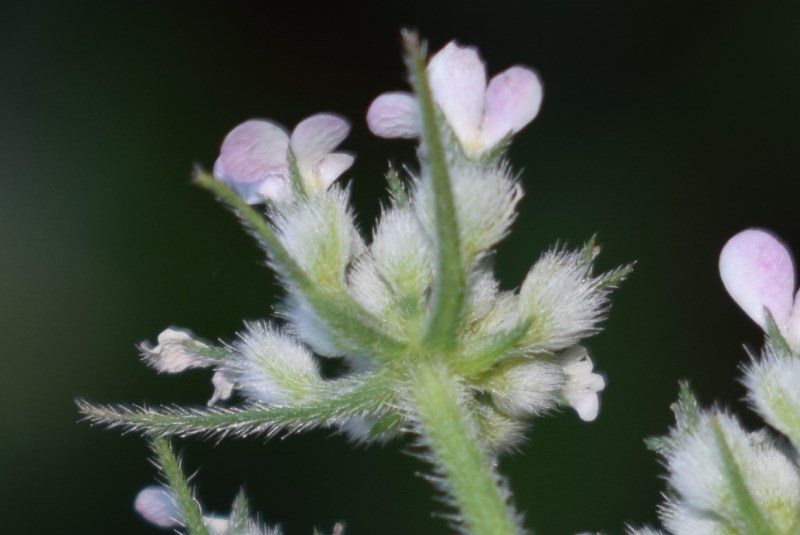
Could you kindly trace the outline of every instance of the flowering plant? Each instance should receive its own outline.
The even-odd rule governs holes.
[[[144,488],[136,500],[137,511],[159,526],[179,526],[192,534],[248,534],[272,532],[252,520],[244,496],[238,497],[229,516],[215,517],[203,514],[170,446],[169,437],[274,435],[321,427],[334,429],[356,442],[381,442],[403,433],[414,435],[433,468],[429,479],[449,498],[454,528],[465,532],[490,535],[522,533],[521,518],[510,504],[510,494],[493,460],[521,440],[527,419],[570,405],[584,421],[598,415],[598,394],[606,385],[580,341],[596,332],[607,309],[609,292],[628,274],[629,266],[595,275],[591,266],[599,249],[592,240],[575,252],[558,247],[544,253],[516,292],[501,291],[492,269],[492,250],[510,229],[523,188],[503,155],[512,137],[537,115],[543,92],[535,72],[517,65],[487,80],[485,67],[476,50],[452,42],[426,62],[424,48],[413,34],[404,35],[412,93],[388,93],[377,98],[368,109],[367,122],[374,134],[384,137],[419,138],[419,170],[401,173],[391,168],[387,175],[390,196],[369,244],[354,227],[348,188],[335,182],[355,161],[350,154],[334,152],[350,132],[347,120],[329,113],[305,118],[290,134],[271,121],[250,120],[234,128],[225,139],[212,175],[198,169],[195,180],[229,206],[258,240],[287,292],[279,311],[284,323],[271,321],[248,324],[232,343],[211,344],[178,327],[163,331],[156,345],[141,344],[144,361],[161,373],[175,373],[198,367],[212,368],[214,391],[207,408],[103,406],[80,402],[81,411],[90,421],[142,433],[151,440],[166,486]],[[343,359],[347,371],[334,378],[321,377],[319,358]],[[253,208],[265,203],[266,212]]]
[[[426,61],[425,50],[414,34],[404,36],[412,93],[392,92],[377,97],[367,111],[368,128],[380,137],[418,139],[419,169],[387,172],[390,198],[368,242],[354,224],[348,188],[336,182],[354,163],[353,155],[336,151],[351,131],[347,120],[326,112],[302,120],[291,133],[269,120],[248,120],[227,134],[211,174],[198,169],[194,179],[229,207],[256,238],[287,292],[279,307],[280,320],[248,323],[232,342],[212,343],[174,326],[140,347],[144,362],[161,373],[178,373],[191,368],[212,368],[213,393],[206,407],[101,406],[80,401],[80,411],[92,422],[141,433],[149,439],[165,484],[144,488],[135,499],[136,509],[154,525],[179,528],[192,535],[248,535],[280,533],[254,519],[245,494],[238,495],[228,515],[205,514],[171,447],[172,436],[270,436],[320,428],[331,429],[358,443],[384,442],[403,434],[412,435],[432,468],[428,479],[447,497],[453,529],[477,535],[523,534],[522,516],[513,509],[510,491],[496,468],[496,457],[520,442],[528,420],[570,406],[583,421],[598,417],[600,392],[606,385],[581,341],[598,331],[612,290],[628,275],[631,265],[598,274],[591,267],[599,250],[593,239],[574,252],[558,246],[540,255],[517,291],[502,291],[492,269],[493,248],[509,233],[523,189],[505,157],[511,138],[537,116],[543,92],[535,72],[515,65],[487,81],[486,69],[476,50],[451,42]],[[702,410],[685,384],[675,407],[676,425],[667,436],[648,442],[666,461],[669,490],[659,512],[666,531],[678,535],[716,534],[800,535],[800,388],[800,324],[792,261],[785,245],[765,231],[749,230],[734,237],[723,250],[719,265],[723,281],[734,299],[768,334],[764,350],[744,370],[751,404],[783,438],[766,431],[748,432],[734,416],[720,409]],[[345,371],[330,378],[320,373],[320,359],[339,359]],[[653,529],[629,529],[629,534],[654,534]]]

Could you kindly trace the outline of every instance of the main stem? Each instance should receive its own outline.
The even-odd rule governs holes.
[[[415,415],[423,441],[431,450],[435,467],[443,478],[443,488],[454,501],[467,533],[474,535],[519,535],[522,531],[509,500],[508,492],[503,488],[501,479],[495,470],[492,458],[481,444],[474,424],[462,403],[457,381],[444,366],[428,363],[419,366],[412,375],[412,397],[416,411]]]

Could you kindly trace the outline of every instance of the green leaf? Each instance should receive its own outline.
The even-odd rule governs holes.
[[[427,170],[434,195],[435,265],[436,274],[432,294],[432,309],[424,340],[435,348],[451,349],[457,340],[456,334],[463,316],[466,291],[466,275],[462,263],[458,223],[445,151],[441,137],[441,129],[438,123],[436,109],[428,81],[425,57],[418,36],[412,32],[404,32],[403,36],[411,82],[419,103],[422,125],[421,147],[424,159],[423,164]]]
[[[408,206],[410,200],[408,192],[401,178],[400,174],[395,167],[390,164],[389,170],[387,172],[386,176],[390,195],[393,202],[396,207],[401,208]]]
[[[99,406],[78,399],[77,405],[84,418],[93,423],[140,433],[150,436],[188,435],[226,436],[275,435],[282,432],[297,432],[319,427],[330,427],[350,417],[366,414],[376,417],[380,417],[390,412],[394,396],[391,379],[376,372],[325,382],[315,398],[293,406],[283,405],[266,406],[260,405],[248,405],[230,408],[189,408],[174,406],[151,408],[143,406]]]
[[[772,313],[767,309],[765,309],[767,328],[766,330],[768,342],[772,345],[776,352],[787,356],[792,354],[792,350],[774,319]]]
[[[598,289],[603,290],[610,290],[618,287],[632,272],[637,262],[631,262],[631,263],[621,266],[600,275],[596,277],[595,282]]]
[[[751,494],[740,468],[727,441],[717,418],[712,418],[709,422],[722,459],[728,486],[735,501],[740,520],[748,535],[777,535],[777,532],[770,521],[764,514]]]
[[[674,448],[677,442],[683,439],[686,435],[694,430],[701,420],[702,412],[698,402],[690,387],[688,382],[682,380],[679,384],[679,390],[678,401],[670,406],[675,415],[676,424],[670,431],[668,435],[661,437],[652,437],[645,440],[645,443],[650,450],[662,455],[664,455]]]
[[[248,499],[243,489],[238,493],[231,510],[230,520],[230,524],[226,535],[247,535],[247,530],[250,523],[250,515]]]

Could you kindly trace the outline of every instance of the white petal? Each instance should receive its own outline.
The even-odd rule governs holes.
[[[766,327],[765,307],[770,311],[779,327],[785,330],[791,312],[795,282],[794,267],[790,253],[782,242],[770,233],[759,229],[748,229],[736,235],[727,242],[720,255],[719,264],[720,275],[726,289],[734,300],[762,329]]]
[[[171,490],[163,486],[157,485],[153,485],[145,488],[140,491],[135,500],[134,507],[137,512],[144,518],[151,523],[164,528],[176,527],[183,524],[183,516],[178,507],[174,496]]]
[[[207,403],[208,406],[214,406],[218,400],[226,400],[230,398],[233,392],[234,386],[234,381],[230,375],[230,374],[223,370],[217,370],[212,377],[212,384],[214,387],[213,395]]]
[[[266,199],[274,201],[281,202],[288,200],[292,194],[292,189],[289,182],[288,175],[273,176],[261,182],[259,186],[255,189],[255,193],[251,195],[250,200],[244,195],[246,201],[250,204],[254,204],[262,202]],[[242,193],[241,188],[239,188],[240,195]]]
[[[231,523],[229,518],[222,516],[203,516],[203,521],[205,525],[211,529],[213,533],[218,534],[224,534],[229,528]],[[260,531],[257,533],[261,533]]]
[[[591,373],[593,369],[593,363],[586,348],[582,346],[577,345],[571,347],[563,352],[561,356],[564,372],[571,377],[579,377],[587,375]]]
[[[307,165],[313,165],[326,155],[333,151],[349,134],[350,128],[349,122],[338,116],[330,114],[317,114],[303,120],[295,128],[291,135],[290,146],[298,162],[298,166]]]
[[[352,166],[354,159],[352,155],[344,153],[331,153],[324,157],[319,162],[315,169],[315,176],[319,181],[319,185],[323,191],[326,189],[348,169]]]
[[[542,86],[536,74],[528,68],[514,66],[492,78],[488,86],[486,93],[483,129],[483,142],[487,148],[493,147],[508,135],[518,132],[537,116],[542,100]]]
[[[419,136],[421,128],[420,123],[419,109],[416,100],[411,94],[403,92],[394,92],[380,95],[371,103],[367,113],[367,123],[371,132],[378,136],[388,138],[414,138]]]
[[[479,134],[484,112],[486,85],[485,67],[475,48],[459,46],[451,42],[431,58],[428,67],[429,80],[434,99],[443,112],[447,120],[462,144],[468,147],[474,144]]]
[[[271,122],[262,120],[249,120],[237,126],[228,134],[223,142],[220,153],[214,167],[214,176],[227,183],[243,196],[248,203],[255,203],[263,201],[260,191],[279,190],[288,183],[288,167],[287,154],[289,139],[285,131]]]
[[[584,392],[578,394],[578,393],[568,396],[568,401],[578,414],[581,420],[589,422],[595,420],[599,412],[599,398],[596,393],[588,392]]]

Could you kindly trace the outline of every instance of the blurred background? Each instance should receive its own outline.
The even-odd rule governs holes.
[[[479,46],[492,74],[518,63],[536,67],[545,84],[542,114],[516,141],[509,156],[522,173],[527,194],[514,232],[502,245],[495,264],[505,287],[515,287],[541,252],[557,242],[577,246],[596,232],[604,248],[599,268],[637,260],[637,270],[617,293],[606,329],[587,344],[609,380],[598,421],[586,425],[570,411],[534,422],[525,446],[500,460],[530,525],[539,535],[601,530],[621,534],[625,524],[654,523],[663,470],[641,440],[667,430],[679,379],[690,379],[700,398],[747,413],[737,379],[746,344],[757,346],[761,334],[725,294],[717,274],[717,255],[727,238],[750,225],[772,228],[800,251],[800,221],[797,216],[800,71],[800,5],[791,2],[707,0],[652,2],[596,0],[389,1],[366,4],[283,2],[242,3],[5,1],[0,18],[0,241],[0,339],[2,346],[0,473],[4,529],[24,533],[156,534],[132,512],[133,496],[155,478],[143,439],[79,423],[73,400],[204,403],[210,395],[209,373],[159,377],[139,362],[135,345],[171,325],[189,326],[203,337],[231,339],[244,320],[268,317],[278,291],[255,245],[226,210],[188,180],[194,162],[211,167],[225,132],[248,117],[269,117],[290,127],[312,112],[333,111],[351,118],[354,131],[343,147],[359,156],[350,173],[359,219],[367,233],[384,197],[385,161],[411,162],[411,143],[372,138],[364,123],[365,108],[381,91],[404,88],[399,29],[417,28],[436,50],[452,39]],[[406,454],[403,441],[385,447],[353,448],[340,437],[322,431],[275,440],[179,441],[180,448],[208,509],[225,511],[242,485],[267,520],[294,535],[346,521],[350,535],[447,533],[426,481],[416,475],[426,467]]]

